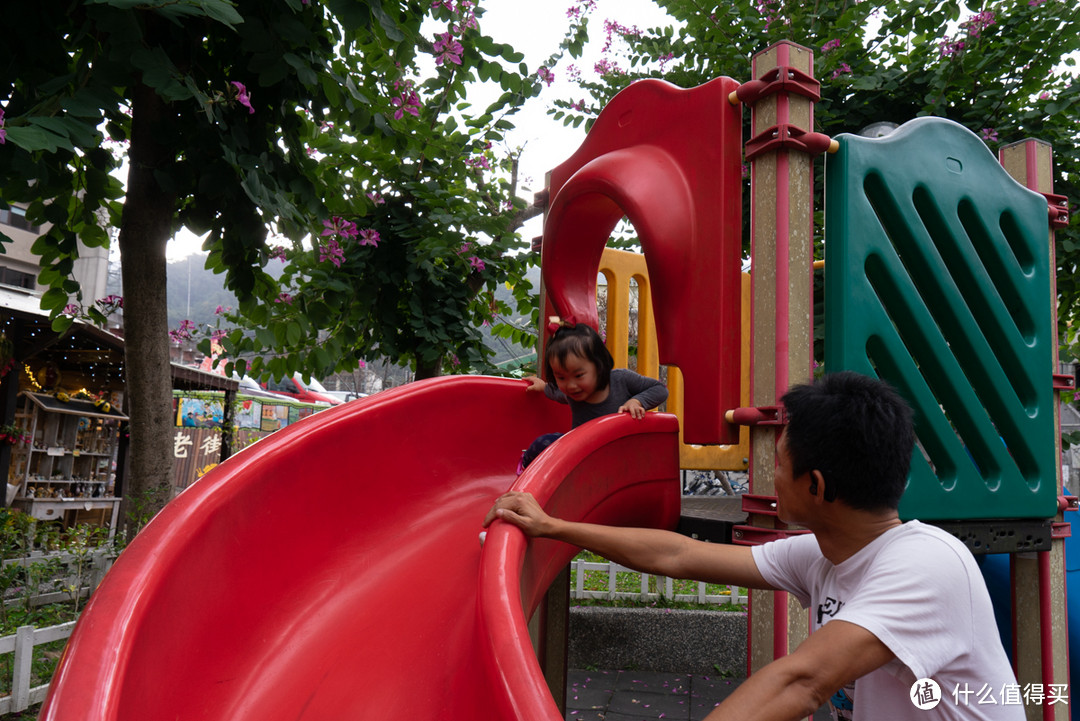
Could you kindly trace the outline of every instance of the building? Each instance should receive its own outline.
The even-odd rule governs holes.
[[[7,209],[0,209],[0,231],[14,242],[4,244],[4,253],[0,255],[0,286],[38,294],[46,289],[36,282],[40,271],[39,258],[31,252],[33,242],[49,228],[31,224],[26,217],[24,208],[13,206]],[[89,248],[79,242],[79,258],[75,263],[73,276],[80,283],[85,301],[92,302],[107,295],[108,261],[108,248]]]

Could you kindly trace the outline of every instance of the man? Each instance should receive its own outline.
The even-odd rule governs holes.
[[[586,548],[620,564],[651,574],[790,592],[811,610],[812,634],[798,648],[752,675],[709,716],[709,720],[802,719],[829,700],[836,718],[862,721],[948,719],[1023,720],[1024,707],[1010,702],[1016,681],[998,637],[988,592],[970,552],[948,533],[915,521],[901,523],[896,509],[904,489],[914,443],[910,408],[886,383],[850,372],[841,372],[791,390],[782,398],[789,423],[778,439],[775,484],[779,519],[806,528],[812,533],[752,547],[704,543],[668,531],[611,527],[570,522],[548,516],[528,494],[509,493],[499,498],[483,522],[485,527],[497,519],[519,526],[527,535],[548,537]]]

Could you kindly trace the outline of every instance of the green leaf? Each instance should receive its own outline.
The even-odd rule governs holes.
[[[282,56],[284,61],[296,71],[298,77],[303,84],[310,87],[318,84],[318,75],[314,72],[309,64],[293,53],[287,53]]]
[[[109,245],[110,240],[107,232],[102,228],[96,225],[88,224],[83,227],[79,233],[79,237],[82,242],[89,247],[105,247]]]
[[[68,294],[62,290],[54,287],[47,290],[42,296],[40,303],[40,307],[44,310],[51,311],[58,310],[67,305],[69,298]]]
[[[234,3],[228,2],[224,0],[198,0],[198,4],[201,5],[207,16],[231,28],[244,22],[244,18],[236,11]]]
[[[54,332],[58,334],[63,334],[71,327],[74,321],[74,318],[66,315],[59,315],[51,320],[51,327]]]
[[[263,348],[273,348],[275,341],[274,331],[265,327],[260,327],[255,330],[255,339],[261,344]]]
[[[40,127],[30,126],[7,126],[6,140],[28,152],[46,151],[53,154],[62,148],[70,151],[74,151],[74,146],[68,138],[59,136]]]

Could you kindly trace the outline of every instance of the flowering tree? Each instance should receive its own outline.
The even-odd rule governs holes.
[[[816,130],[827,134],[854,133],[879,120],[898,124],[921,115],[945,116],[968,127],[996,151],[1000,145],[1032,137],[1048,141],[1055,150],[1055,193],[1067,195],[1074,205],[1080,194],[1080,150],[1075,130],[1080,91],[1075,68],[1080,42],[1080,6],[1071,0],[819,0],[811,4],[782,0],[741,0],[703,5],[693,0],[656,0],[673,18],[672,26],[645,30],[607,20],[605,54],[590,73],[571,67],[566,72],[577,77],[581,94],[560,101],[555,115],[566,123],[590,122],[614,93],[640,77],[661,77],[687,88],[721,75],[747,80],[752,55],[778,40],[789,39],[814,50],[816,75],[822,82],[822,97],[815,110]],[[1058,288],[1062,303],[1059,315],[1063,326],[1080,327],[1080,221],[1074,209],[1069,228],[1057,231]]]
[[[310,131],[306,151],[325,185],[326,215],[310,239],[279,240],[268,248],[268,255],[285,264],[283,275],[228,317],[236,327],[219,335],[226,354],[251,373],[280,375],[305,370],[322,375],[351,368],[364,357],[411,363],[420,379],[447,370],[483,369],[490,353],[479,329],[512,310],[494,298],[496,285],[507,282],[526,293],[524,245],[514,230],[541,210],[517,199],[515,151],[503,143],[514,112],[541,89],[547,64],[532,72],[521,63],[522,55],[482,34],[482,10],[470,0],[435,0],[428,18],[429,40],[422,40],[416,56],[388,55],[355,78],[358,92],[373,100],[372,122],[376,132],[361,137],[344,131],[330,108],[319,109],[306,118]],[[468,104],[480,85],[487,85],[493,102],[481,108]],[[572,23],[562,47],[546,64],[575,43],[583,29]]]
[[[521,261],[504,255],[515,247],[513,229],[530,211],[512,197],[513,180],[489,169],[508,161],[495,150],[515,108],[538,90],[540,81],[513,49],[480,33],[481,11],[469,0],[139,0],[68,0],[7,7],[4,20],[19,29],[0,48],[0,204],[26,203],[28,221],[52,226],[33,246],[41,258],[42,307],[52,312],[54,328],[63,332],[77,314],[96,318],[97,304],[84,302],[71,273],[80,240],[88,246],[106,245],[109,225],[119,227],[125,310],[126,367],[131,436],[126,499],[155,510],[169,497],[172,466],[165,244],[181,225],[207,237],[208,267],[221,273],[241,304],[232,319],[254,329],[225,332],[220,341],[232,357],[255,352],[254,370],[279,376],[296,371],[322,375],[374,352],[436,372],[445,353],[470,363],[480,358],[473,325],[495,312],[482,290],[519,272]],[[502,92],[489,108],[476,112],[463,104],[465,86],[477,80],[493,82]],[[109,150],[123,145],[129,166],[125,190],[115,176],[122,156]],[[283,256],[290,265],[279,281],[263,269]],[[424,24],[435,22],[439,31],[432,37]]]

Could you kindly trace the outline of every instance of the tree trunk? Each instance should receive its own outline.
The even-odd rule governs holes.
[[[419,380],[437,377],[441,375],[442,358],[440,357],[433,362],[425,363],[417,358],[416,367],[415,380]]]
[[[141,84],[133,94],[128,184],[119,237],[125,312],[125,360],[127,407],[130,420],[130,451],[122,510],[125,529],[132,535],[171,498],[173,459],[172,387],[168,337],[166,245],[171,235],[176,202],[174,196],[160,187],[155,177],[155,171],[168,172],[176,157],[170,143],[162,141],[170,136],[169,106],[151,89]]]

